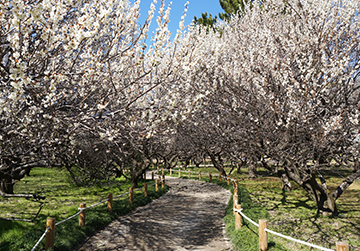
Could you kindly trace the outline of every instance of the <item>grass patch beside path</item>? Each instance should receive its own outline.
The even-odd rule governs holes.
[[[107,198],[107,193],[113,193],[114,196],[128,192],[131,185],[130,180],[128,183],[124,178],[118,179],[113,179],[107,184],[105,184],[101,187],[78,187],[71,182],[65,170],[40,168],[36,168],[31,171],[30,176],[23,179],[14,186],[15,193],[37,193],[47,198],[42,201],[43,207],[39,215],[33,223],[25,222],[0,220],[0,250],[31,250],[46,229],[46,219],[50,217],[55,217],[56,223],[78,212],[78,208],[80,204],[85,202],[88,207]],[[78,227],[78,216],[72,219],[55,227],[55,250],[72,250],[84,241],[87,237],[108,224],[113,220],[128,213],[137,207],[145,205],[154,199],[159,197],[167,191],[167,188],[159,189],[159,192],[155,192],[155,187],[150,185],[153,181],[148,181],[149,186],[148,193],[148,197],[144,198],[142,190],[134,192],[134,204],[129,204],[128,196],[118,198],[113,200],[113,213],[107,212],[107,204],[105,203],[86,211],[86,223],[85,227]],[[11,198],[5,199],[0,196],[0,217],[8,218],[10,217],[32,219],[38,210],[41,203],[33,200],[29,200],[21,198]],[[36,250],[44,250],[44,240],[43,240]],[[143,186],[144,181],[140,181],[139,187]]]
[[[279,178],[271,175],[264,169],[258,169],[259,177],[252,180],[248,179],[247,173],[247,169],[242,169],[239,175],[234,171],[231,177],[236,178],[239,184],[239,199],[243,209],[244,214],[256,222],[261,218],[268,219],[268,228],[282,234],[314,244],[336,250],[336,241],[344,241],[348,242],[352,251],[360,251],[360,181],[357,181],[349,187],[337,201],[337,205],[339,212],[339,217],[316,215],[316,204],[303,189],[293,182],[291,182],[293,188],[291,192],[283,192],[281,188],[281,182]],[[240,230],[234,231],[234,219],[232,210],[233,204],[231,197],[226,213],[225,221],[227,228],[227,234],[232,241],[236,250],[258,250],[258,229],[250,223],[245,220],[243,222],[244,227]],[[305,246],[269,234],[269,250],[299,250],[306,251],[315,250]],[[330,169],[325,176],[328,188],[333,192],[336,187],[344,179],[345,175],[340,175],[342,171],[337,167],[333,173]],[[202,180],[208,181],[208,177],[204,173],[218,174],[217,170],[211,167],[203,168],[197,168],[191,167],[186,169],[203,173]],[[232,185],[228,186],[224,180],[220,185],[232,191]],[[218,177],[213,177],[213,182],[219,184]],[[192,174],[192,179],[198,179],[198,174]],[[183,178],[187,178],[187,173],[182,173]],[[178,177],[178,172],[174,172],[173,176]]]

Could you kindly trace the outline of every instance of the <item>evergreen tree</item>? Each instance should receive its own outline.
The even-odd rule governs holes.
[[[194,16],[194,24],[196,25],[200,25],[207,26],[207,30],[208,32],[211,27],[215,32],[215,28],[214,25],[216,24],[217,20],[217,16],[213,17],[211,13],[208,17],[208,13],[206,11],[204,14],[203,12],[200,18],[196,18],[198,17]]]
[[[224,11],[224,13],[219,13],[219,18],[222,20],[227,21],[230,19],[231,15],[237,14],[241,15],[243,14],[245,9],[245,5],[250,1],[248,0],[219,0],[221,7]],[[218,20],[217,16],[213,17],[210,13],[209,17],[207,12],[203,13],[199,19],[195,15],[194,17],[194,24],[197,25],[203,25],[214,29],[215,31],[215,27],[214,27]]]
[[[219,0],[219,2],[221,6],[224,11],[224,13],[219,13],[219,18],[222,20],[227,20],[234,14],[238,14],[240,15],[244,13],[245,7],[245,6],[248,2],[248,0]]]

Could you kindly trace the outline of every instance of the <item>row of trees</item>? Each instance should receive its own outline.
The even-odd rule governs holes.
[[[141,148],[153,134],[160,133],[171,116],[171,107],[182,107],[176,110],[187,113],[194,108],[180,93],[173,90],[189,89],[184,83],[181,65],[186,66],[186,55],[182,48],[193,42],[178,39],[172,46],[169,41],[170,34],[167,28],[170,14],[162,2],[157,19],[158,27],[155,33],[149,38],[149,26],[155,14],[155,1],[151,4],[148,16],[144,24],[140,25],[138,21],[140,13],[138,0],[132,5],[128,1],[18,1],[9,0],[1,2],[1,28],[0,32],[1,50],[0,138],[1,142],[0,151],[0,191],[3,196],[12,196],[14,182],[21,179],[34,166],[65,166],[77,181],[93,181],[104,178],[131,160],[138,160],[140,155],[146,155]],[[195,93],[187,99],[199,100],[199,94]],[[140,165],[143,170],[144,161],[137,161],[135,165]],[[143,42],[147,39],[154,41],[149,46]]]
[[[319,210],[329,210],[336,214],[337,210],[335,202],[343,192],[360,174],[358,162],[359,138],[359,64],[358,1],[336,2],[321,1],[316,4],[306,1],[268,1],[260,5],[245,6],[245,13],[241,17],[233,16],[226,27],[222,27],[222,35],[221,40],[227,43],[218,64],[223,71],[216,80],[210,101],[223,109],[219,118],[219,113],[208,113],[216,116],[207,116],[203,122],[204,127],[216,125],[210,132],[216,134],[214,144],[208,141],[203,145],[214,150],[212,154],[222,152],[231,159],[235,155],[238,160],[242,154],[248,160],[250,175],[254,175],[252,167],[259,162],[265,167],[276,173],[286,182],[290,179],[302,186],[317,203]],[[341,165],[352,166],[354,173],[345,178],[334,191],[328,191],[324,177],[323,164],[334,161]],[[276,161],[281,168],[268,165],[267,160]],[[216,112],[212,105],[209,109]]]
[[[302,186],[317,203],[319,210],[329,210],[337,214],[335,201],[360,174],[358,164],[359,132],[359,22],[358,18],[359,2],[351,0],[335,2],[319,1],[315,4],[309,1],[269,1],[259,4],[241,4],[241,15],[230,15],[215,32],[197,24],[183,31],[184,14],[174,41],[170,41],[170,33],[167,28],[170,9],[162,3],[156,19],[158,27],[152,36],[148,35],[149,25],[155,14],[155,4],[150,5],[149,15],[144,24],[139,24],[139,1],[132,5],[127,0],[107,1],[7,1],[1,3],[0,53],[1,57],[0,132],[0,190],[2,196],[13,196],[13,184],[36,166],[65,166],[78,184],[91,184],[115,174],[121,175],[122,168],[130,166],[133,185],[155,159],[169,166],[177,159],[198,161],[205,155],[210,157],[215,167],[225,175],[224,160],[228,160],[239,166],[249,164],[249,176],[256,177],[256,165],[260,163],[288,183],[289,178]],[[323,165],[334,161],[353,169],[354,173],[345,178],[335,191],[328,191],[323,176],[325,171]],[[151,46],[143,42],[151,37]]]

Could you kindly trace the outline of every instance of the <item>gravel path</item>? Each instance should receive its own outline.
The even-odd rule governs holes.
[[[231,194],[228,190],[214,184],[192,180],[167,177],[166,183],[170,188],[169,192],[160,198],[143,207],[138,208],[128,215],[121,217],[113,222],[90,238],[81,246],[79,250],[120,250],[124,251],[131,250],[137,250],[146,251],[150,250],[159,251],[163,250],[170,251],[197,250],[212,251],[231,250],[231,245],[224,235],[224,224],[222,219],[225,214],[225,209]]]

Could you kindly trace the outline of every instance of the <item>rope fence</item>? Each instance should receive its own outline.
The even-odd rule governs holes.
[[[278,233],[267,228],[267,220],[261,218],[258,223],[257,223],[244,214],[240,204],[238,202],[238,183],[236,179],[226,176],[220,174],[204,173],[187,170],[177,169],[161,169],[162,175],[160,175],[160,171],[158,166],[157,171],[158,178],[156,179],[153,171],[151,174],[151,179],[156,181],[149,186],[155,186],[155,191],[159,190],[160,181],[163,188],[165,184],[165,171],[169,172],[171,176],[175,172],[179,172],[179,177],[181,177],[181,173],[186,173],[190,179],[192,173],[199,175],[199,180],[206,174],[211,182],[212,176],[219,177],[221,183],[223,178],[229,186],[232,181],[234,190],[233,201],[234,201],[235,229],[240,229],[242,226],[242,217],[258,228],[259,228],[259,250],[264,251],[268,250],[268,242],[267,233],[269,233],[291,241],[324,251],[333,251],[335,250],[326,248],[303,241]],[[144,186],[136,189],[130,187],[128,192],[112,197],[111,193],[108,194],[108,198],[103,200],[88,207],[87,208],[85,202],[78,207],[79,212],[55,224],[55,218],[48,218],[46,226],[46,230],[31,250],[34,251],[43,239],[46,237],[45,245],[45,249],[54,248],[54,233],[55,227],[79,215],[79,226],[85,226],[85,214],[86,210],[108,202],[108,211],[112,212],[112,200],[118,198],[128,195],[130,204],[133,204],[133,195],[134,191],[138,191],[144,189],[144,196],[147,196],[148,185],[145,182]],[[349,245],[345,242],[336,242],[337,251],[349,251]]]
[[[47,227],[45,231],[38,241],[35,245],[31,250],[32,251],[34,251],[40,243],[44,238],[49,230],[50,230],[50,227]]]
[[[59,222],[54,225],[57,226],[75,217],[79,215],[82,211],[83,210],[80,211],[77,213]]]
[[[42,235],[31,250],[34,251],[45,237],[45,249],[54,249],[54,237],[55,227],[78,216],[79,216],[79,226],[85,226],[85,214],[86,210],[93,208],[102,204],[108,202],[107,208],[109,212],[112,212],[112,205],[113,199],[115,199],[129,195],[129,201],[131,205],[133,202],[133,193],[140,190],[144,189],[144,197],[147,197],[148,187],[154,186],[156,187],[155,191],[158,192],[159,188],[160,181],[163,188],[165,185],[165,175],[161,176],[159,175],[155,182],[149,185],[146,182],[143,187],[138,188],[134,189],[131,187],[129,188],[129,192],[123,193],[113,197],[111,193],[108,194],[108,198],[101,201],[90,206],[86,207],[86,203],[82,203],[78,209],[80,211],[76,213],[61,221],[56,223],[54,218],[48,218],[46,224],[46,229]],[[151,176],[154,177],[154,175]]]
[[[180,169],[171,169],[166,171],[169,171],[171,175],[173,171],[174,172],[179,172],[179,178],[181,175],[181,173],[187,173],[188,175],[193,174],[198,174],[200,180],[202,175],[208,175],[210,178],[210,182],[212,176],[218,176],[221,183],[222,179],[226,180],[228,185],[230,184],[230,181],[233,182],[234,193],[233,197],[234,201],[234,206],[233,210],[235,215],[235,229],[238,229],[242,227],[242,217],[258,228],[259,228],[259,250],[264,251],[268,250],[268,240],[266,232],[282,238],[320,250],[325,251],[335,251],[332,249],[326,248],[313,244],[284,235],[271,230],[266,227],[268,221],[264,219],[260,219],[258,224],[242,212],[243,208],[241,206],[238,202],[238,183],[236,179],[226,176],[219,174],[204,173],[192,171],[188,171]],[[349,251],[349,245],[345,242],[336,242],[336,251]]]

